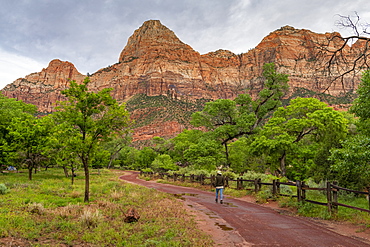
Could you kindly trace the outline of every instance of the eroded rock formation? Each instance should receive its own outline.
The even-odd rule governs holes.
[[[174,32],[164,26],[157,20],[151,20],[146,22],[132,34],[120,55],[118,63],[99,70],[90,76],[92,90],[96,91],[108,87],[114,88],[111,95],[119,101],[126,101],[136,94],[145,94],[149,96],[165,95],[175,99],[188,101],[202,98],[209,99],[227,98],[232,99],[241,93],[249,93],[255,95],[261,88],[260,74],[264,63],[274,62],[277,66],[279,72],[290,74],[290,88],[292,93],[295,88],[304,88],[317,92],[324,92],[334,95],[339,95],[348,91],[355,90],[358,83],[358,78],[346,78],[342,83],[332,83],[329,77],[317,73],[318,68],[323,66],[328,57],[327,53],[322,53],[322,47],[333,37],[340,34],[336,33],[317,34],[311,31],[286,26],[267,35],[257,47],[245,53],[238,55],[226,50],[220,50],[201,55],[179,39]],[[53,110],[53,102],[63,99],[59,92],[66,88],[70,79],[81,83],[85,76],[78,72],[71,62],[63,62],[59,60],[52,60],[48,67],[37,73],[30,74],[6,86],[2,91],[4,95],[37,105],[40,112],[49,112]],[[138,139],[143,139],[158,135],[179,133],[182,129],[181,125],[173,122],[155,124],[150,127],[140,127],[135,134]],[[345,49],[348,58],[355,54],[353,50],[361,48],[361,42]],[[330,42],[326,49],[331,51],[344,44],[338,38],[335,42]]]

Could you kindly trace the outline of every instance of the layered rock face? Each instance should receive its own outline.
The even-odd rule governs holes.
[[[65,62],[55,59],[49,63],[48,67],[37,73],[33,73],[23,78],[18,79],[11,84],[7,85],[2,91],[4,95],[13,98],[24,101],[24,102],[33,104],[37,106],[40,112],[49,112],[53,111],[53,105],[56,101],[65,100],[59,92],[67,88],[70,80],[74,80],[77,82],[82,82],[85,76],[78,72],[74,65],[69,62]]]
[[[273,62],[278,66],[278,72],[290,74],[291,91],[297,86],[318,92],[326,92],[334,95],[338,95],[347,91],[355,90],[359,80],[358,78],[346,78],[342,83],[332,83],[331,78],[317,73],[318,68],[323,67],[328,60],[328,51],[323,52],[322,45],[330,44],[324,47],[328,50],[333,50],[343,45],[343,41],[339,39],[331,39],[339,33],[318,34],[304,29],[300,30],[287,26],[273,32],[266,36],[257,47],[243,54],[237,55],[227,50],[220,50],[202,55],[195,51],[188,45],[181,42],[171,30],[164,26],[157,20],[146,21],[129,39],[120,55],[118,63],[102,69],[96,72],[90,76],[92,90],[96,91],[109,87],[113,88],[112,96],[119,101],[125,101],[137,94],[146,94],[150,96],[165,95],[172,98],[182,100],[234,98],[241,93],[257,94],[261,87],[260,77],[263,64]],[[85,76],[79,73],[72,63],[52,60],[47,68],[38,73],[33,73],[6,86],[2,91],[5,96],[16,98],[37,105],[40,112],[49,112],[53,110],[53,102],[62,99],[60,91],[66,88],[69,80],[75,80],[80,83]],[[164,132],[180,132],[182,128],[173,123],[169,123],[170,128],[165,124],[153,126],[156,130],[152,131],[142,128],[143,135],[135,134],[141,136],[165,135]],[[359,43],[354,45],[352,49],[346,46],[344,51],[348,59],[355,55],[354,49],[360,49],[364,44]]]

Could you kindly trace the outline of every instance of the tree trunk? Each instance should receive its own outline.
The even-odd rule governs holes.
[[[225,146],[225,150],[226,162],[227,166],[230,167],[229,158],[228,147],[226,142],[224,145]]]
[[[87,161],[84,161],[83,163],[85,175],[85,193],[84,202],[89,202],[89,172],[88,165]]]
[[[111,165],[113,161],[113,157],[111,155],[110,160],[108,164],[107,169],[110,169]]]
[[[29,175],[29,180],[32,180],[32,177],[33,167],[31,166],[28,167]]]
[[[63,170],[64,170],[65,177],[69,177],[67,167],[65,166],[63,166]]]
[[[279,160],[280,162],[281,175],[284,176],[286,175],[286,163],[285,165],[286,159],[286,153],[285,150]]]

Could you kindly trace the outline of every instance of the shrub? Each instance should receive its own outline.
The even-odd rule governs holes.
[[[154,171],[150,168],[145,168],[141,170],[143,171],[141,172],[152,172]]]
[[[123,193],[119,191],[115,190],[111,193],[111,197],[113,201],[118,201],[123,197]]]
[[[45,213],[45,209],[43,205],[40,203],[33,203],[28,205],[28,211],[33,214],[36,214],[41,215]]]
[[[80,217],[80,221],[82,224],[83,225],[88,227],[89,228],[93,227],[97,227],[98,223],[102,217],[101,216],[99,211],[97,210],[93,211],[89,209],[85,209],[87,210],[84,210],[82,215]]]
[[[5,185],[6,184],[0,184],[0,194],[5,194],[10,191],[9,190]]]
[[[63,219],[65,219],[69,217],[75,217],[80,213],[81,209],[79,205],[73,204],[68,204],[68,205],[64,207],[60,207],[56,209],[55,210],[55,214],[62,218]]]
[[[266,203],[269,198],[272,198],[272,193],[270,189],[268,188],[265,189],[260,191],[259,191],[256,196],[257,196],[257,202],[260,203]]]
[[[289,195],[293,195],[293,193],[292,188],[288,185],[286,185],[282,184],[284,185],[280,185],[280,193],[282,194]]]

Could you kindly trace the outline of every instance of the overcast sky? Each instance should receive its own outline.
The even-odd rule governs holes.
[[[307,29],[319,33],[338,31],[344,35],[349,34],[339,28],[334,24],[339,19],[338,14],[345,15],[353,15],[355,10],[364,21],[370,22],[370,0],[209,0],[0,0],[0,89],[19,78],[46,68],[51,60],[56,59],[72,62],[82,74],[91,73],[118,62],[119,55],[126,44],[129,37],[147,20],[160,20],[162,24],[170,29],[185,43],[202,54],[220,49],[226,49],[238,54],[243,53],[256,46],[266,36],[271,32],[285,25],[289,25],[299,29]]]

